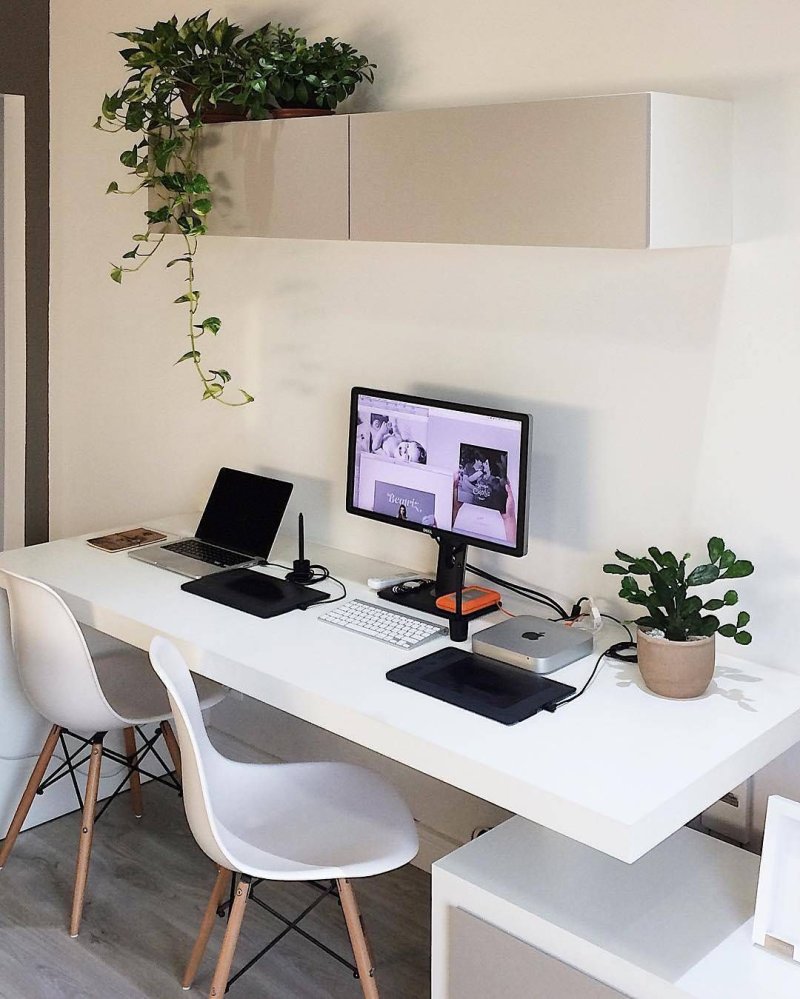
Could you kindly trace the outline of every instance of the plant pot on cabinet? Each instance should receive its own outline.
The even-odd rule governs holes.
[[[244,106],[220,100],[216,105],[204,104],[200,110],[200,119],[203,124],[213,124],[247,120],[247,110]],[[196,87],[189,85],[179,86],[181,100],[188,114],[194,114],[198,92]]]
[[[272,119],[282,119],[306,117],[329,116],[335,114],[332,109],[313,107],[286,107],[272,108],[271,113]]]
[[[697,697],[704,693],[713,679],[715,663],[715,635],[684,642],[678,642],[652,636],[639,627],[637,634],[638,667],[644,683],[651,691],[662,696],[681,699]]]

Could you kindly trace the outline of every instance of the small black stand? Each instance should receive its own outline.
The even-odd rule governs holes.
[[[464,580],[467,546],[466,542],[453,542],[437,537],[439,548],[436,580],[422,579],[409,581],[384,588],[377,593],[379,597],[410,610],[416,610],[449,619],[451,623],[451,638],[455,641],[466,641],[468,621],[495,611],[496,605],[482,608],[468,615],[463,615],[459,611]],[[437,597],[456,593],[457,609],[455,615],[436,606]],[[457,621],[456,633],[461,633],[463,624],[463,638],[454,638],[453,627]]]

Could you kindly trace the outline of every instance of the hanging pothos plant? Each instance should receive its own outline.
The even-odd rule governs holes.
[[[126,274],[138,271],[159,249],[168,231],[178,231],[184,240],[183,253],[166,263],[184,270],[186,288],[174,302],[186,307],[188,348],[175,363],[192,362],[202,382],[203,398],[238,407],[254,400],[243,388],[233,401],[226,395],[232,377],[227,370],[206,367],[200,348],[201,337],[219,335],[222,321],[216,316],[201,317],[200,292],[195,283],[195,261],[199,239],[206,231],[206,219],[212,208],[212,188],[198,166],[198,141],[204,120],[220,120],[220,116],[262,118],[286,108],[305,108],[330,113],[364,81],[372,82],[375,65],[348,44],[330,37],[312,45],[294,29],[270,22],[248,35],[224,18],[210,24],[208,11],[179,24],[176,17],[155,24],[152,28],[116,33],[131,44],[120,52],[129,74],[121,89],[105,96],[95,127],[104,131],[130,133],[134,141],[119,157],[132,182],[124,189],[114,180],[106,193],[132,195],[147,189],[161,202],[145,211],[142,231],[133,235],[133,246],[111,270],[110,277],[119,284]]]
[[[130,73],[122,88],[105,96],[95,127],[104,131],[132,133],[134,141],[119,157],[133,183],[124,189],[113,181],[106,193],[131,195],[146,189],[155,193],[162,203],[144,212],[146,223],[140,232],[133,235],[133,247],[122,255],[121,263],[113,265],[109,276],[119,284],[126,274],[138,271],[159,250],[169,228],[180,233],[184,243],[183,252],[165,265],[182,269],[186,288],[174,301],[187,309],[187,348],[176,363],[191,362],[203,384],[203,397],[231,406],[242,406],[254,400],[243,388],[233,401],[227,396],[231,374],[224,368],[209,368],[204,364],[200,347],[202,336],[218,336],[222,323],[217,316],[203,316],[200,310],[201,293],[196,284],[195,263],[199,237],[206,233],[206,217],[213,207],[209,180],[198,170],[197,153],[203,110],[223,102],[245,104],[237,41],[243,29],[224,18],[210,24],[207,12],[178,25],[176,17],[150,28],[117,34],[132,44],[120,52]],[[183,96],[191,110],[181,110],[177,102]]]

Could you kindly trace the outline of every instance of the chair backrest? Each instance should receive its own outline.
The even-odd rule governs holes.
[[[109,704],[102,691],[86,641],[74,616],[60,596],[46,584],[2,569],[9,600],[12,640],[22,686],[33,707],[50,722],[80,733],[91,733],[124,727],[124,722]]]
[[[207,734],[196,690],[186,661],[173,643],[160,636],[153,639],[150,648],[150,659],[155,671],[166,687],[173,714],[180,751],[184,806],[191,831],[201,849],[216,863],[230,869],[236,865],[225,849],[214,814],[210,787],[224,781],[224,760],[212,745]]]

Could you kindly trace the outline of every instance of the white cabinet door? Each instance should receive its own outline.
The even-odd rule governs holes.
[[[559,961],[530,945],[463,910],[454,908],[450,911],[448,977],[448,999],[628,999],[623,994]]]

